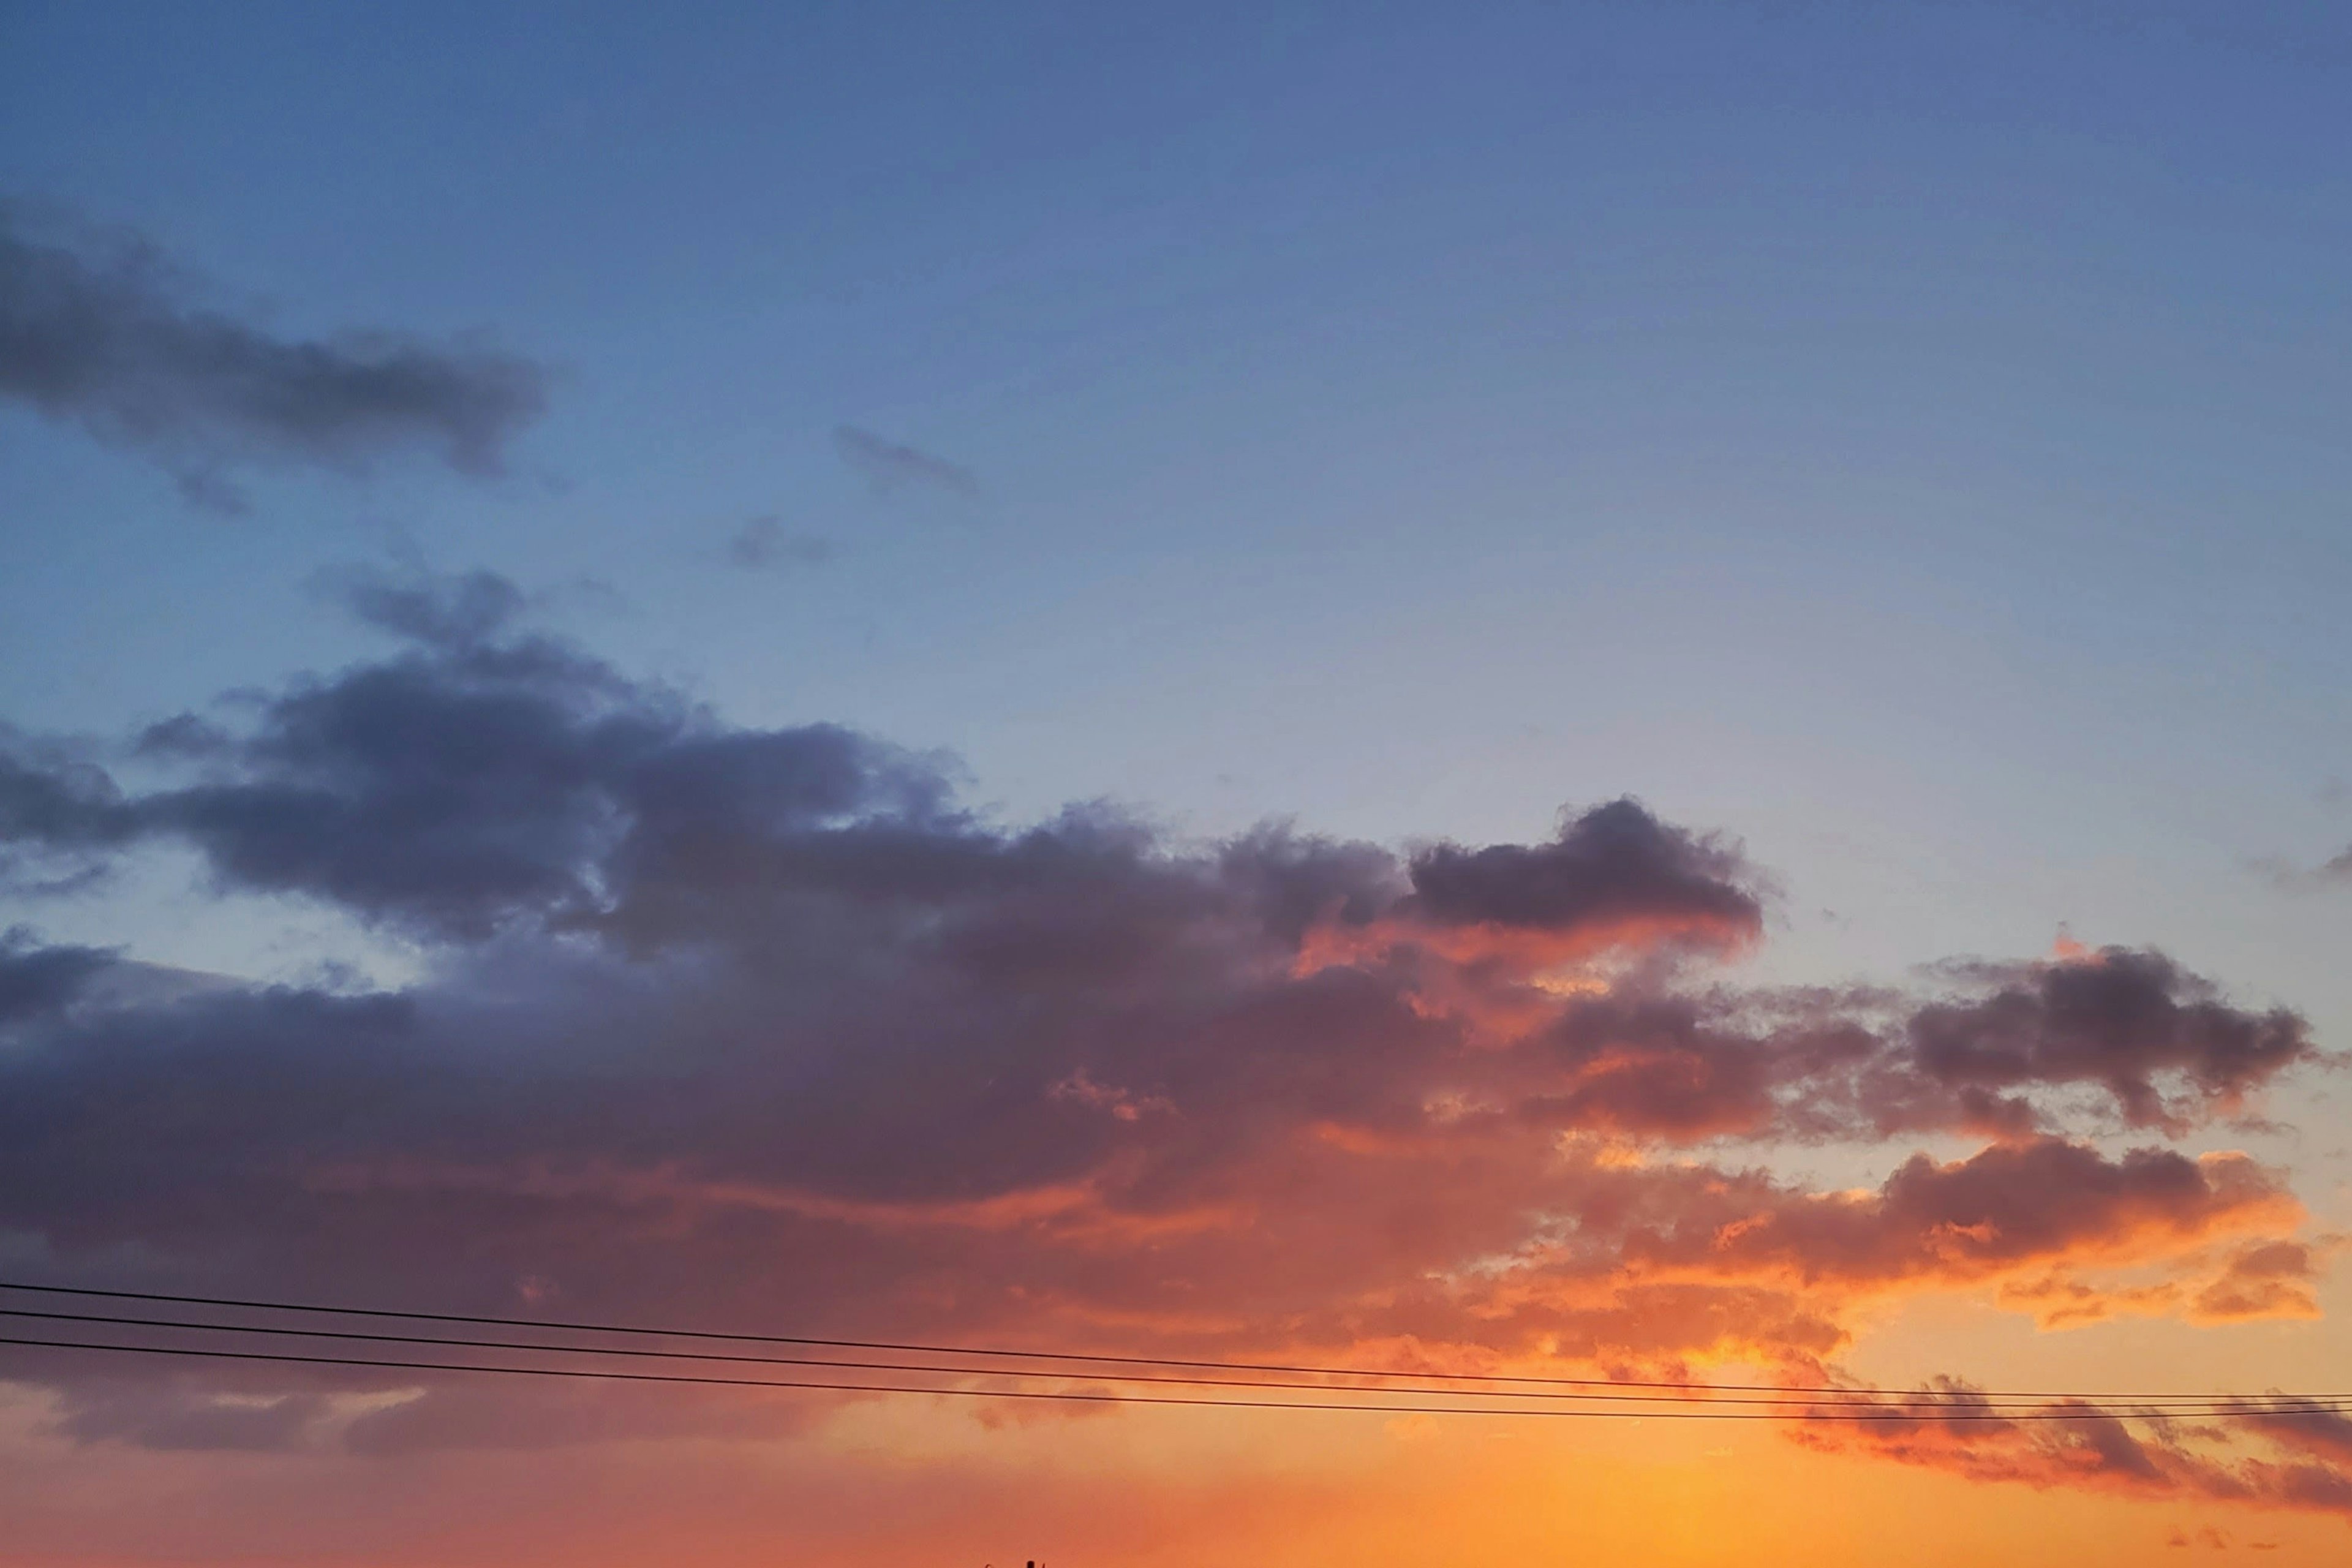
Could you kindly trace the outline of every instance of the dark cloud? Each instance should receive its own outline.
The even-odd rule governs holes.
[[[835,430],[835,445],[844,462],[880,494],[909,487],[939,489],[967,500],[976,499],[981,491],[976,476],[967,468],[914,447],[893,442],[856,426],[844,426]]]
[[[1684,1223],[1643,1243],[1663,1263],[1701,1260],[1727,1272],[1777,1271],[1801,1281],[1979,1278],[2036,1261],[2194,1242],[2282,1218],[2291,1224],[2297,1206],[2275,1176],[2240,1154],[2194,1160],[2169,1150],[2144,1147],[2113,1160],[2085,1145],[2048,1138],[2023,1144],[1998,1144],[1948,1165],[1915,1154],[1872,1195],[1762,1194],[1730,1233]]]
[[[103,882],[110,874],[111,855],[136,838],[139,825],[105,768],[89,760],[82,747],[29,737],[0,722],[0,893],[39,896],[78,892]]]
[[[1953,1088],[2000,1090],[2034,1084],[2089,1083],[2107,1089],[2129,1124],[2146,1128],[2202,1110],[2233,1107],[2249,1089],[2316,1051],[2305,1020],[2284,1008],[2253,1015],[2220,1002],[2207,984],[2159,954],[2113,948],[2080,958],[2024,966],[2009,973],[1989,997],[1922,1008],[1911,1020],[1907,1031],[1915,1062],[1928,1079]]]
[[[1872,1457],[1954,1473],[1972,1480],[2106,1492],[2134,1497],[2352,1515],[2352,1473],[2338,1465],[2345,1455],[2328,1448],[2330,1416],[2248,1414],[2184,1424],[2125,1405],[2106,1406],[2081,1400],[2056,1401],[2040,1407],[2038,1415],[2064,1415],[2065,1420],[2019,1421],[1984,1418],[1991,1405],[1970,1385],[1942,1379],[1926,1387],[1948,1407],[1914,1421],[1889,1408],[1890,1418],[1870,1423],[1821,1424],[1790,1428],[1791,1440],[1815,1450]],[[2207,1526],[2198,1537],[2211,1546],[2224,1543],[2218,1530]]]
[[[30,848],[108,855],[158,839],[193,846],[224,887],[320,900],[420,938],[423,978],[395,992],[100,982],[105,956],[12,941],[0,961],[14,1022],[0,1060],[0,1230],[51,1276],[495,1311],[556,1289],[567,1313],[971,1340],[1013,1335],[1124,1350],[1402,1353],[1464,1369],[1510,1357],[1663,1369],[1733,1357],[1818,1378],[1870,1301],[1904,1291],[2015,1289],[2021,1310],[2105,1290],[2110,1267],[2165,1280],[2169,1311],[2200,1319],[2299,1312],[2315,1265],[2282,1176],[2242,1157],[2104,1152],[2071,1132],[2086,1096],[2162,1099],[2154,1141],[2310,1058],[2299,1017],[2241,1011],[2162,955],[2119,949],[2062,965],[1978,965],[1933,993],[1766,990],[1706,982],[1696,961],[1759,926],[1759,879],[1732,848],[1621,801],[1570,818],[1550,844],[1396,853],[1276,828],[1198,845],[1097,805],[1009,826],[959,806],[946,764],[831,725],[751,730],[527,628],[512,585],[478,577],[347,580],[347,602],[402,644],[389,656],[132,737],[142,788],[20,736],[2,827]],[[659,1421],[737,1431],[739,1402],[572,1408],[553,1394],[450,1388],[341,1426],[299,1400],[372,1384],[280,1368],[219,1404],[204,1378],[74,1396],[78,1435],[135,1443],[528,1444]],[[1904,1159],[1876,1186],[1830,1192],[1750,1168],[1759,1143],[1973,1130],[1992,1140],[1965,1159]],[[89,1375],[57,1357],[9,1366],[70,1393]]]
[[[13,209],[0,204],[0,392],[54,419],[78,424],[102,440],[141,451],[169,468],[192,501],[235,507],[240,500],[228,475],[247,464],[304,464],[355,470],[379,456],[429,450],[458,472],[478,477],[499,473],[507,443],[543,410],[549,377],[537,364],[481,348],[433,345],[388,332],[352,333],[332,341],[287,339],[191,300],[190,291],[150,245],[37,237]]]
[[[442,577],[397,577],[371,570],[326,575],[317,584],[341,600],[356,617],[375,627],[432,647],[451,650],[480,647],[509,629],[526,607],[525,595],[509,580],[484,570]]]
[[[1568,1001],[1535,1048],[1551,1071],[1538,1075],[1518,1110],[1544,1124],[1689,1139],[1759,1132],[1780,1122],[1782,1089],[1806,1077],[1798,1054],[1780,1042],[1746,1033],[1709,1016],[1702,999],[1635,991],[1627,994]]]
[[[41,945],[32,931],[16,927],[0,933],[0,1029],[16,1020],[42,1016],[69,1001],[91,976],[111,965],[113,955],[102,950],[66,945]]]
[[[758,837],[840,816],[872,801],[930,795],[939,786],[917,763],[834,726],[755,734],[724,732],[712,718],[674,694],[631,685],[597,662],[541,638],[497,637],[521,603],[510,584],[478,574],[430,585],[360,576],[346,586],[358,614],[416,645],[406,656],[288,688],[238,733],[186,716],[147,730],[139,748],[150,757],[194,754],[206,775],[202,781],[128,797],[97,767],[40,757],[26,746],[0,758],[0,844],[63,853],[164,837],[193,844],[228,887],[326,898],[368,918],[427,931],[479,933],[519,915],[590,920],[610,902],[604,879],[627,870],[650,877],[712,833]]]
[[[1497,1017],[1519,1045],[1507,1058],[1528,1062],[1519,1111],[1548,1123],[1685,1139],[1725,1136],[1881,1141],[1919,1131],[1956,1131],[2011,1142],[2030,1142],[2103,1101],[2125,1127],[2175,1131],[2243,1113],[2250,1098],[2293,1067],[2323,1060],[2305,1018],[2287,1009],[2246,1010],[2221,999],[2212,985],[2157,952],[2115,948],[2062,963],[1970,966],[1964,990],[1923,997],[1900,993],[1677,988],[1651,980],[1620,980],[1604,994],[1558,996],[1495,971],[1486,950],[1472,950],[1476,985],[1465,1004],[1460,988],[1424,987],[1421,1003]],[[1662,914],[1640,922],[1654,942],[1672,942],[1678,926]]]
[[[71,850],[110,847],[127,842],[137,831],[136,815],[129,812],[110,774],[67,744],[42,741],[0,724],[0,845]]]
[[[1413,856],[1410,868],[1416,913],[1441,925],[1486,924],[1552,931],[1602,925],[1652,923],[1746,939],[1761,930],[1762,908],[1752,872],[1736,849],[1663,824],[1632,799],[1620,799],[1564,820],[1559,838],[1539,846],[1500,845],[1468,850],[1448,843]]]
[[[732,565],[749,571],[823,565],[833,558],[835,550],[831,542],[817,536],[786,531],[778,517],[763,516],[749,520],[728,539],[725,548],[726,558]]]

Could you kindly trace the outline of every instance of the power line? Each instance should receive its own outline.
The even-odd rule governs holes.
[[[1549,1387],[1617,1390],[1637,1389],[1857,1397],[1905,1398],[1919,1391],[1830,1385],[1794,1385],[1464,1373],[1337,1365],[1316,1365],[824,1338],[772,1333],[698,1330],[264,1300],[0,1281],[0,1289],[123,1300],[503,1328],[999,1359],[1297,1375],[1405,1378],[1452,1384],[1519,1384]],[[1953,1397],[2039,1401],[2080,1400],[2139,1405],[2236,1396],[2199,1394],[1967,1390]],[[2312,1395],[2296,1397],[2352,1399],[2352,1395]]]
[[[269,1325],[231,1324],[0,1308],[0,1317],[137,1328],[473,1349],[503,1350],[563,1355],[633,1358],[963,1376],[1051,1375],[1068,1380],[1073,1374],[1027,1373],[998,1367],[551,1343]],[[1118,1373],[1108,1378],[1123,1384],[1382,1394],[1446,1394],[1453,1398],[1571,1400],[1600,1404],[1688,1405],[1700,1392],[1695,1388],[1688,1396],[1661,1394],[1507,1389],[1433,1390],[1417,1387],[1352,1387],[1253,1379]],[[1949,1410],[1965,1399],[1972,1408],[1992,1409],[1996,1402],[1969,1394],[1929,1392],[1865,1396],[1871,1407]],[[2125,1402],[2136,1405],[2157,1405],[2169,1414],[2204,1414],[2224,1395],[2177,1395]],[[1824,1397],[1794,1393],[1768,1397],[1727,1395],[1710,1402],[1740,1406],[1804,1406]],[[2324,1396],[2284,1396],[2306,1403]],[[1398,1373],[1396,1379],[1409,1382],[1414,1374]],[[2015,1396],[1998,1402],[2005,1409]],[[1858,1396],[1835,1396],[1853,1403]]]
[[[1834,1422],[2069,1421],[2114,1419],[2114,1413],[2099,1409],[2047,1409],[2011,1415],[1960,1408],[1932,1415],[1843,1408],[1787,1412],[1678,1410],[1653,1415],[1619,1409],[1384,1405],[1352,1402],[1265,1401],[1109,1393],[929,1387],[878,1384],[730,1378],[690,1374],[419,1361],[89,1342],[0,1336],[0,1344],[103,1352],[385,1370],[418,1370],[668,1384],[1036,1400],[1072,1403],[1262,1410],[1326,1411],[1372,1414],[1548,1418]],[[2347,1405],[2289,1402],[2251,1407],[2240,1404],[2198,1415],[2344,1414]]]

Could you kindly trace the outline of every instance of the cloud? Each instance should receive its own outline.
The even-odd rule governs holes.
[[[2084,1083],[2104,1087],[2130,1124],[2145,1128],[2187,1113],[2184,1100],[2202,1102],[2206,1110],[2232,1108],[2247,1089],[2315,1050],[2301,1018],[2283,1008],[2254,1016],[2218,1002],[2206,984],[2160,954],[2110,949],[2098,953],[2012,968],[1990,997],[1926,1007],[1913,1016],[1908,1030],[1915,1061],[1927,1077],[1953,1088],[1999,1090],[2030,1084]],[[2159,1075],[2176,1085],[2170,1097],[2158,1087]]]
[[[1437,925],[1493,927],[1553,932],[1616,923],[1647,923],[1749,940],[1760,931],[1762,909],[1750,869],[1735,849],[1662,823],[1632,799],[1622,799],[1563,819],[1559,837],[1542,846],[1499,845],[1471,850],[1445,843],[1414,855],[1410,866],[1413,912]]]
[[[68,945],[41,945],[32,931],[19,928],[0,931],[0,1028],[16,1020],[47,1015],[71,999],[90,977],[112,964],[112,955],[101,950]]]
[[[451,650],[482,647],[509,628],[526,607],[525,595],[510,580],[484,571],[439,577],[402,577],[364,570],[320,577],[317,585],[341,599],[354,616],[370,626],[430,647]]]
[[[43,741],[0,723],[0,845],[31,849],[79,850],[117,847],[134,835],[138,826],[110,775],[68,743]]]
[[[122,1442],[159,1450],[278,1450],[296,1446],[329,1410],[330,1400],[316,1393],[276,1393],[247,1398],[213,1389],[158,1385],[151,1381],[79,1381],[69,1389],[51,1429],[76,1443]]]
[[[939,489],[967,500],[978,499],[980,491],[976,476],[967,468],[911,446],[896,443],[856,426],[843,426],[835,430],[835,447],[845,463],[863,478],[877,494],[887,494],[908,487]]]
[[[2352,1415],[2315,1411],[2273,1414],[2259,1413],[2246,1415],[2238,1418],[2280,1443],[2318,1458],[2352,1465]]]
[[[2352,846],[2317,865],[2310,865],[2275,856],[2258,857],[2249,861],[2249,868],[2280,891],[2299,894],[2318,894],[2352,885]]]
[[[2302,1214],[2276,1177],[2241,1154],[2195,1160],[2164,1149],[2138,1149],[2114,1160],[2084,1144],[2044,1139],[2022,1145],[1997,1144],[1949,1164],[1915,1154],[1871,1193],[1792,1194],[1744,1183],[1727,1193],[1732,1203],[1691,1203],[1671,1226],[1637,1237],[1631,1250],[1644,1262],[1675,1268],[1703,1265],[1713,1277],[1775,1279],[1803,1286],[1984,1279],[2051,1258],[2132,1260],[2171,1256],[2214,1237],[2293,1225]]]
[[[2352,847],[2348,847],[2317,866],[2305,869],[2284,866],[2273,866],[2273,877],[2283,885],[2304,889],[2329,888],[2352,884]]]
[[[1923,1419],[1801,1426],[1790,1429],[1791,1440],[1814,1450],[1856,1454],[1958,1474],[1971,1480],[2105,1492],[2134,1497],[2352,1515],[2352,1473],[2334,1462],[2341,1454],[2317,1458],[2304,1434],[2332,1418],[2250,1414],[2185,1423],[2079,1400],[2052,1402],[2041,1413],[2065,1415],[2069,1419],[2027,1421],[1984,1419],[1990,1405],[1969,1386],[1947,1380],[1927,1386],[1950,1400],[1951,1412]],[[2212,1545],[2217,1531],[2209,1527],[2199,1537]]]
[[[1545,844],[1398,852],[1271,826],[1209,844],[1180,840],[1098,805],[1005,826],[961,804],[948,763],[835,725],[753,730],[530,628],[513,584],[478,575],[346,578],[345,602],[398,643],[386,656],[154,727],[103,753],[16,736],[5,753],[4,837],[20,851],[117,857],[157,842],[193,848],[222,889],[325,902],[411,938],[424,973],[399,990],[100,982],[121,961],[16,937],[0,954],[0,1226],[53,1276],[356,1300],[501,1310],[558,1291],[569,1315],[803,1324],[806,1331],[1261,1355],[1410,1355],[1424,1365],[1696,1369],[1734,1356],[1815,1381],[1888,1297],[1958,1291],[2036,1316],[2130,1309],[2206,1321],[2304,1313],[2320,1260],[2285,1175],[2241,1154],[2168,1146],[2316,1056],[2299,1016],[2234,1007],[2213,984],[2145,949],[1949,970],[1923,991],[1745,987],[1707,964],[1761,938],[1765,879],[1729,842],[1621,800],[1571,814]],[[327,1369],[262,1369],[225,1415],[206,1380],[115,1381],[78,1405],[89,1369],[61,1353],[9,1366],[63,1393],[87,1440],[420,1446],[536,1443],[648,1423],[726,1433],[783,1420],[725,1398],[570,1419],[551,1395],[430,1385],[395,1415],[330,1422],[299,1400],[384,1389]],[[1843,1191],[1776,1174],[1758,1162],[1792,1142],[1856,1143],[1884,1175]],[[1910,1152],[1922,1133],[1981,1140],[1956,1159]],[[2112,1152],[2090,1136],[2137,1117],[2139,1148]]]
[[[832,542],[817,536],[787,532],[778,518],[764,515],[747,521],[729,538],[724,555],[732,565],[747,571],[815,566],[830,562],[835,552]]]
[[[113,854],[137,836],[139,826],[105,768],[90,762],[79,745],[29,736],[0,721],[0,891],[20,896],[47,896],[83,891],[106,880]]]
[[[357,471],[377,458],[421,449],[471,478],[498,474],[512,437],[541,414],[549,376],[536,363],[479,347],[435,345],[388,331],[353,332],[333,340],[288,339],[192,300],[192,290],[149,243],[37,236],[15,209],[0,204],[0,395],[148,457],[170,471],[192,502],[236,508],[242,500],[229,476],[244,466],[309,466]]]
[[[407,656],[290,687],[264,704],[255,726],[236,735],[188,715],[146,731],[141,749],[151,757],[195,751],[205,777],[182,786],[128,797],[97,767],[47,758],[26,744],[0,756],[0,843],[65,853],[167,837],[196,847],[224,885],[250,890],[304,893],[341,904],[365,918],[425,931],[479,933],[513,916],[589,920],[605,901],[599,879],[633,867],[645,876],[709,835],[825,820],[896,790],[929,793],[936,782],[884,747],[829,725],[758,734],[730,732],[676,694],[631,685],[594,660],[541,638],[495,639],[521,602],[510,584],[482,574],[423,587],[361,576],[346,593],[358,615],[415,645]]]
[[[2200,1291],[2193,1304],[2193,1313],[2200,1321],[2219,1322],[2258,1318],[2321,1317],[2313,1286],[2319,1273],[2313,1247],[2298,1242],[2272,1239],[2240,1248],[2231,1258],[2223,1273]]]

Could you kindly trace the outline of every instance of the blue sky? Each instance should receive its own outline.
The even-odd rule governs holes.
[[[2347,753],[2347,20],[2325,7],[1932,6],[710,7],[688,25],[636,8],[16,6],[0,58],[0,182],[22,198],[146,234],[220,300],[292,336],[379,326],[440,337],[472,331],[558,367],[551,408],[489,484],[393,461],[366,477],[256,472],[250,516],[192,511],[155,469],[17,409],[0,417],[9,570],[0,581],[0,700],[28,728],[103,731],[373,647],[306,586],[320,569],[409,550],[445,568],[489,565],[550,595],[546,615],[628,665],[690,683],[745,722],[835,718],[963,757],[975,795],[1018,817],[1105,795],[1212,833],[1274,814],[1332,833],[1493,838],[1541,833],[1558,805],[1635,792],[1676,817],[1738,832],[1789,886],[1782,961],[1834,973],[1957,949],[2021,949],[2069,919],[2091,936],[2169,942],[2338,1017],[2344,896],[2282,896],[2249,861],[2320,862],[2352,837]],[[976,500],[912,485],[877,495],[835,451],[844,425],[934,453],[978,476]],[[726,541],[761,516],[832,555],[751,573],[728,564]]]

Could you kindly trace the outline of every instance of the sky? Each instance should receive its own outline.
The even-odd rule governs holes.
[[[2339,1562],[2352,1536],[2352,1417],[2249,1412],[2166,1421],[2119,1395],[2352,1389],[2343,1052],[2352,1038],[2352,13],[2314,5],[0,5],[0,1282],[1183,1358],[1810,1387],[2103,1394],[2063,1421],[1549,1420],[1055,1405],[1003,1376],[940,1397],[638,1386],[0,1348],[0,1563],[423,1564],[1433,1563],[1593,1559],[1686,1563]]]

